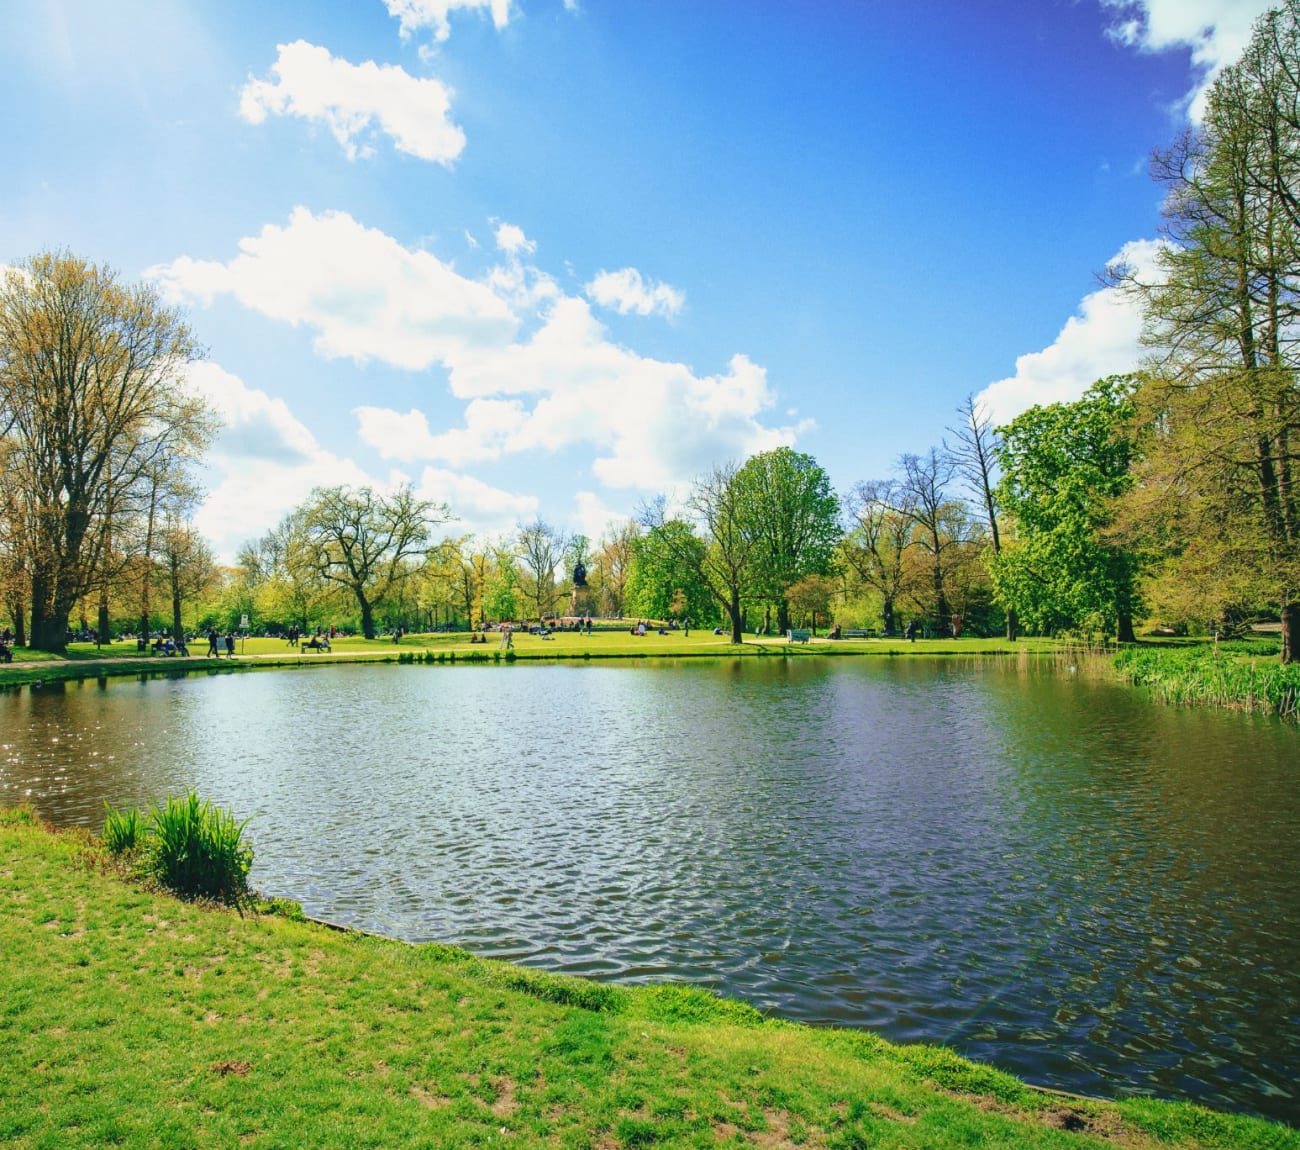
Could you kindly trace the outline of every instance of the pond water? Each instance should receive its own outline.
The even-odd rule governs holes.
[[[1034,1081],[1094,1095],[1154,1094],[1300,1122],[1300,733],[1275,721],[1154,706],[1135,691],[1023,664],[961,665],[951,661],[798,658],[641,664],[345,667],[44,686],[0,693],[0,803],[28,799],[51,821],[100,827],[104,804],[143,804],[189,786],[250,820],[258,888],[298,899],[310,914],[412,940],[437,940],[548,969],[623,980],[687,979],[796,1020],[867,1027],[893,1040],[941,1042]]]

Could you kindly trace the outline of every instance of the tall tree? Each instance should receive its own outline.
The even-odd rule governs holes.
[[[654,526],[634,541],[632,562],[627,582],[627,607],[636,616],[660,620],[674,616],[702,621],[716,614],[713,596],[701,574],[705,556],[705,544],[682,519],[671,519]]]
[[[408,485],[387,498],[368,488],[329,487],[315,489],[302,510],[302,529],[312,564],[321,577],[346,589],[358,604],[363,634],[368,639],[375,638],[375,608],[414,572],[408,560],[424,553],[432,525],[450,518],[447,506],[417,499]]]
[[[906,454],[900,457],[901,476],[897,484],[898,510],[913,521],[915,527],[910,545],[924,554],[930,582],[930,596],[922,601],[935,616],[941,626],[946,625],[951,614],[951,606],[945,583],[945,570],[952,556],[950,552],[964,544],[965,539],[949,530],[957,520],[953,513],[950,487],[956,472],[956,464],[948,454],[932,447],[926,455]]]
[[[902,494],[896,481],[887,479],[858,482],[846,498],[846,508],[852,527],[841,545],[841,555],[860,582],[880,597],[883,629],[888,634],[898,631],[897,606],[908,586],[911,573],[905,559],[915,528],[914,520],[902,508]]]
[[[736,473],[735,481],[741,505],[743,530],[754,540],[751,576],[755,590],[777,607],[779,631],[784,632],[791,626],[787,590],[807,575],[824,575],[829,573],[841,533],[839,500],[826,473],[812,456],[783,447],[751,456]]]
[[[1297,319],[1300,315],[1300,4],[1291,0],[1262,18],[1241,61],[1223,71],[1210,90],[1204,123],[1155,156],[1152,173],[1165,187],[1166,239],[1156,275],[1144,281],[1133,269],[1119,269],[1120,279],[1146,307],[1146,339],[1152,350],[1147,383],[1139,397],[1143,418],[1153,432],[1128,507],[1128,530],[1149,540],[1165,537],[1167,565],[1209,601],[1244,590],[1276,606],[1282,619],[1282,661],[1300,658],[1300,399]],[[1161,529],[1177,522],[1176,535]]]
[[[556,572],[565,554],[567,543],[564,533],[539,518],[529,524],[518,526],[516,535],[519,554],[527,573],[526,590],[536,609],[538,619],[554,615],[556,596]]]
[[[1026,623],[1044,632],[1080,627],[1113,629],[1120,641],[1134,641],[1133,618],[1138,602],[1139,556],[1109,535],[1116,500],[1130,489],[1135,446],[1130,429],[1136,380],[1120,376],[1098,381],[1078,402],[1031,408],[1004,427],[998,453],[1003,475],[996,494],[1015,526],[1015,547],[1005,546],[992,567],[1000,600],[1014,607]]]
[[[176,312],[163,306],[152,286],[121,284],[113,272],[67,254],[43,253],[6,272],[0,287],[0,423],[10,447],[3,483],[23,502],[30,535],[27,550],[30,574],[31,644],[39,649],[60,650],[65,646],[69,615],[76,604],[98,585],[100,551],[108,534],[100,528],[114,498],[139,485],[158,458],[187,456],[202,439],[201,428],[210,413],[181,383],[185,365],[200,354],[192,334]]]
[[[949,430],[952,442],[945,440],[944,447],[972,498],[981,509],[988,531],[988,537],[995,562],[1002,549],[996,495],[998,433],[989,410],[978,402],[974,394],[969,394],[957,410],[960,422]],[[1013,642],[1017,636],[1017,621],[1014,608],[1004,604],[1006,612],[1006,638]]]
[[[185,633],[183,614],[184,603],[211,585],[215,576],[215,565],[211,549],[189,523],[173,518],[165,524],[160,551],[171,601],[173,638],[180,643]]]

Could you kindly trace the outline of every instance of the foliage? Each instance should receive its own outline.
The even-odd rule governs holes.
[[[431,522],[445,520],[451,514],[445,506],[417,499],[409,484],[386,497],[368,488],[316,488],[299,512],[299,530],[289,545],[321,579],[346,589],[355,599],[360,612],[362,633],[369,639],[376,637],[375,610],[415,572],[410,560],[426,551]]]
[[[534,609],[534,617],[541,619],[555,615],[557,596],[556,573],[568,546],[568,541],[563,532],[553,527],[539,517],[531,523],[519,526],[516,532],[518,551],[526,572],[525,587]]]
[[[840,505],[828,476],[812,456],[783,447],[751,456],[734,475],[742,530],[753,542],[748,573],[750,589],[759,598],[778,606],[778,628],[783,631],[790,627],[788,590],[804,576],[829,574],[841,534]]]
[[[625,585],[625,607],[630,615],[649,619],[690,618],[698,625],[717,616],[713,597],[701,574],[706,546],[683,520],[673,519],[653,527],[631,542],[631,557]]]
[[[168,796],[164,806],[151,805],[144,861],[146,870],[165,886],[180,894],[236,902],[247,894],[247,880],[253,857],[253,850],[242,838],[247,821],[237,822],[232,814],[213,806],[191,789],[182,797]]]
[[[1115,666],[1129,683],[1150,688],[1158,700],[1179,705],[1206,705],[1238,710],[1275,714],[1293,721],[1300,721],[1300,666],[1275,662],[1260,663],[1255,658],[1238,653],[1244,648],[1236,644],[1220,644],[1217,648],[1204,646],[1189,648],[1127,649],[1117,653]]]
[[[1257,22],[1252,41],[1239,61],[1221,72],[1209,92],[1204,121],[1154,158],[1153,174],[1165,187],[1166,242],[1154,274],[1146,278],[1133,268],[1116,269],[1117,277],[1143,304],[1152,363],[1140,399],[1143,418],[1153,432],[1136,485],[1125,502],[1127,535],[1158,551],[1170,581],[1195,588],[1212,609],[1244,596],[1272,605],[1283,621],[1282,661],[1300,657],[1300,497],[1295,472],[1300,463],[1300,353],[1295,338],[1295,319],[1300,301],[1300,113],[1300,2],[1288,0]]]
[[[1107,536],[1115,499],[1129,490],[1135,445],[1127,426],[1133,415],[1132,394],[1137,382],[1131,377],[1111,377],[1094,384],[1079,402],[1031,408],[1003,428],[998,455],[1003,474],[996,493],[1013,522],[1014,537],[993,560],[993,575],[998,594],[1029,628],[1050,634],[1068,630],[1117,630],[1119,639],[1133,641],[1132,619],[1138,605],[1137,578],[1140,567],[1137,554]]]
[[[6,271],[0,283],[0,423],[3,454],[0,488],[7,525],[4,574],[22,581],[26,593],[8,602],[21,615],[23,599],[32,619],[29,642],[41,650],[63,650],[70,613],[87,595],[99,590],[122,558],[122,541],[158,489],[160,478],[191,456],[206,439],[213,424],[211,412],[181,384],[185,365],[199,356],[199,348],[178,313],[163,306],[153,286],[121,284],[113,272],[68,254],[46,252]]]
[[[106,814],[105,822],[101,835],[105,847],[111,854],[118,855],[132,852],[144,841],[146,830],[146,823],[141,811],[137,808],[115,809],[105,802]]]

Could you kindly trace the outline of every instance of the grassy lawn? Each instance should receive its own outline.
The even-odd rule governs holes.
[[[49,834],[21,811],[0,812],[0,1143],[15,1147],[167,1147],[470,1146],[571,1147],[714,1146],[947,1148],[1218,1147],[1235,1150],[1300,1150],[1300,1134],[1286,1128],[1188,1106],[1141,1101],[1113,1105],[1051,1095],[934,1047],[893,1047],[865,1033],[811,1028],[765,1020],[747,1007],[683,987],[618,988],[481,960],[453,948],[387,942],[280,917],[206,908],[147,891],[109,872],[84,834]]]
[[[499,660],[505,657],[498,634],[489,632],[486,643],[471,643],[469,632],[443,634],[411,634],[395,644],[389,639],[337,638],[330,653],[305,651],[278,638],[252,638],[237,641],[235,659],[207,660],[205,640],[192,644],[190,658],[167,658],[137,651],[134,640],[103,645],[73,643],[62,656],[18,648],[12,665],[0,665],[0,685],[136,673],[149,669],[182,670],[234,665],[250,666],[305,665],[342,661],[384,661],[465,658]],[[788,642],[783,638],[746,636],[742,645],[730,644],[729,635],[715,636],[711,630],[635,636],[620,628],[583,633],[557,632],[547,637],[516,633],[513,637],[513,660],[765,656],[802,657],[832,655],[989,655],[1043,653],[1061,648],[1054,640],[1030,638],[1011,644],[1000,638],[981,639],[887,640],[876,639],[831,641],[822,635],[805,644]]]

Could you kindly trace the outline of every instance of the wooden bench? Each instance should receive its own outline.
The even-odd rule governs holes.
[[[310,641],[306,641],[301,643],[301,653],[309,652],[318,653],[323,651],[328,653],[332,650],[329,645],[323,642],[319,642],[314,644]]]
[[[809,642],[811,634],[810,630],[804,629],[792,629],[787,631],[787,638],[790,643],[798,642],[805,643]]]
[[[869,629],[849,629],[842,632],[843,638],[848,639],[858,638],[857,639],[873,638],[875,633]]]

